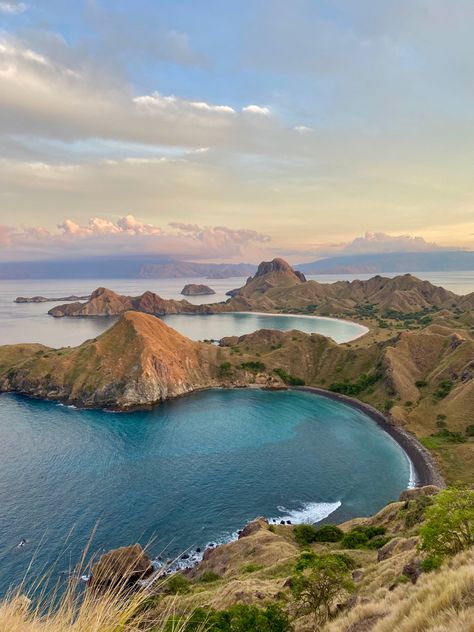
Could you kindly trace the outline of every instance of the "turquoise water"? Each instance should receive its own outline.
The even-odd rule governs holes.
[[[80,410],[10,395],[0,395],[0,593],[21,580],[33,555],[33,577],[57,560],[53,577],[77,561],[94,528],[98,524],[92,547],[95,552],[140,541],[143,545],[151,541],[151,554],[170,558],[184,551],[227,540],[248,520],[258,515],[279,519],[318,521],[329,515],[333,521],[372,513],[397,496],[407,485],[410,474],[409,462],[400,447],[366,415],[344,404],[304,392],[272,392],[253,390],[216,390],[194,394],[159,406],[150,411],[118,414]],[[24,548],[16,548],[22,537],[28,541]]]

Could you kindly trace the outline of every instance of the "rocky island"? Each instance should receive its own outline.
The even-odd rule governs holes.
[[[187,284],[182,288],[181,294],[187,296],[197,296],[214,295],[215,291],[207,285],[201,284]]]
[[[50,302],[69,301],[67,302],[86,300],[90,299],[90,295],[78,296],[74,295],[70,295],[65,297],[46,297],[42,296],[24,297],[20,296],[15,298],[14,301],[16,303],[39,303]]]

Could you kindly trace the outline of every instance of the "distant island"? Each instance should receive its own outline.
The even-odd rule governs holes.
[[[65,297],[46,297],[42,296],[24,297],[20,296],[15,298],[14,301],[16,303],[42,303],[49,302],[70,301],[70,302],[90,299],[90,295],[78,296],[74,295],[70,295]]]
[[[182,288],[181,294],[187,296],[197,296],[214,295],[215,291],[207,285],[201,284],[187,284]]]

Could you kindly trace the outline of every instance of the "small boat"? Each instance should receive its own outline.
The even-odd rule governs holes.
[[[18,543],[16,548],[22,548],[27,544],[27,540],[24,538],[22,538],[19,543]]]

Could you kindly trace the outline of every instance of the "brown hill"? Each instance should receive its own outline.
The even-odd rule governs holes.
[[[118,315],[129,310],[134,310],[150,314],[158,315],[192,313],[211,313],[211,308],[206,305],[194,305],[185,300],[164,299],[155,293],[148,291],[137,297],[120,295],[107,288],[100,287],[93,292],[88,302],[84,303],[75,302],[54,307],[47,313],[55,317],[71,316],[73,317]]]
[[[404,313],[419,312],[423,310],[458,308],[464,310],[472,309],[471,304],[474,300],[469,296],[461,297],[449,291],[408,274],[391,278],[376,276],[366,281],[341,281],[330,284],[323,284],[316,281],[307,281],[303,283],[296,277],[286,272],[283,276],[270,272],[251,280],[241,289],[233,291],[229,307],[234,310],[243,309],[250,309],[270,311],[293,310],[306,310],[310,308],[312,312],[324,315],[339,314],[353,314],[357,307],[371,305],[381,316],[388,310]]]
[[[219,351],[216,347],[193,342],[166,325],[156,317],[135,312],[126,312],[116,324],[95,340],[90,340],[75,348],[55,350],[35,345],[24,345],[0,347],[0,390],[17,392],[36,397],[55,399],[82,406],[121,408],[141,406],[180,395],[204,386],[211,386],[214,382],[209,368],[216,365],[215,357]]]

